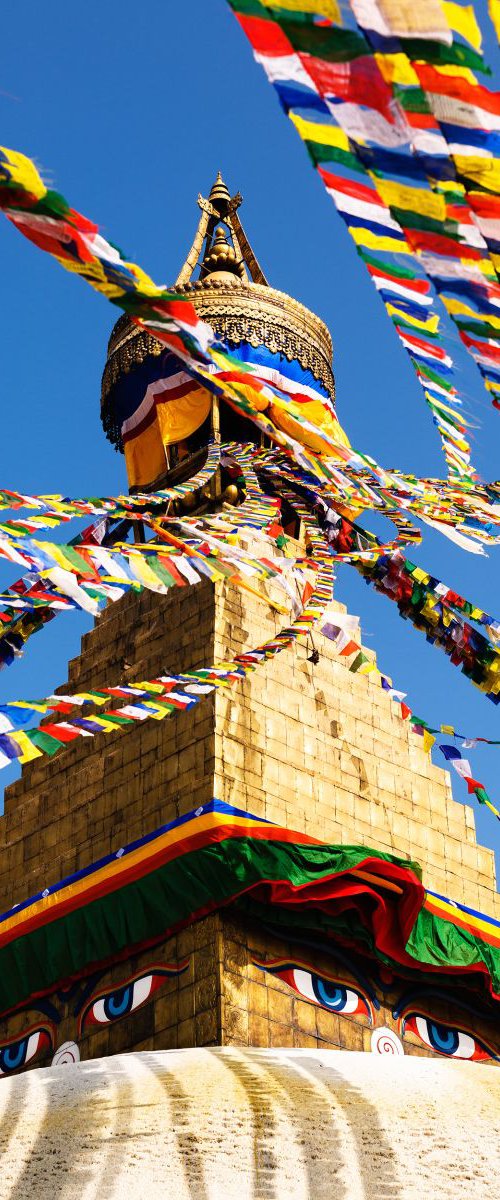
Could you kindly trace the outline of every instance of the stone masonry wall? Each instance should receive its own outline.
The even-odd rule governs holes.
[[[307,661],[312,646],[296,645],[253,673],[242,687],[231,693],[216,694],[215,793],[219,798],[293,829],[303,830],[321,840],[359,844],[417,860],[424,869],[424,883],[431,888],[500,918],[500,896],[496,889],[493,852],[477,844],[473,808],[453,800],[449,773],[433,765],[419,738],[399,714],[399,707],[367,676],[348,672],[352,659],[338,658],[330,641],[314,633],[321,660],[316,666]],[[216,611],[216,657],[222,659],[229,643],[236,652],[271,637],[282,620],[256,600],[233,589],[224,592]]]
[[[4,817],[0,817],[0,911],[148,832],[212,798],[214,765],[214,708],[211,696],[189,713],[180,712],[159,722],[152,719],[115,734],[80,739],[54,758],[37,760],[24,768],[21,779],[6,789]],[[213,662],[214,594],[210,583],[173,590],[166,596],[130,593],[100,615],[93,630],[82,638],[82,654],[69,664],[68,683],[61,689],[64,693],[147,679],[170,670],[175,673]]]
[[[255,671],[246,682],[204,700],[189,713],[179,713],[161,722],[152,720],[121,733],[80,740],[50,760],[40,760],[24,768],[22,779],[6,790],[5,815],[0,820],[0,910],[215,796],[272,820],[334,842],[360,843],[421,862],[427,886],[500,917],[492,852],[476,844],[473,809],[453,801],[448,773],[434,766],[388,696],[365,676],[349,673],[349,660],[336,658],[331,642],[315,634],[321,660],[315,667],[307,660],[311,647],[295,646]],[[67,690],[84,690],[117,681],[135,681],[220,661],[273,635],[283,621],[265,603],[224,584],[171,590],[168,596],[130,594],[109,608],[82,642],[82,655],[70,663]]]

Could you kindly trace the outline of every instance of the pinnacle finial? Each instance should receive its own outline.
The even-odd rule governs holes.
[[[231,198],[228,188],[223,179],[220,171],[218,171],[216,180],[212,187],[209,195],[209,199],[213,206],[222,214],[226,212]]]

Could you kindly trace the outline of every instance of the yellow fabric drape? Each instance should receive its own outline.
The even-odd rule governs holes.
[[[451,29],[462,36],[477,51],[481,50],[482,38],[480,29],[477,22],[474,10],[472,6],[463,6],[454,2],[454,0],[442,0],[442,5],[446,19]]]

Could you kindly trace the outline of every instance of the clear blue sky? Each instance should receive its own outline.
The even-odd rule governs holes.
[[[47,179],[160,282],[171,283],[190,244],[197,219],[196,194],[207,191],[220,167],[231,189],[243,192],[242,220],[270,281],[318,311],[333,333],[339,416],[354,443],[384,464],[428,475],[445,474],[438,438],[416,380],[348,234],[239,29],[225,0],[191,0],[189,5],[153,0],[143,8],[128,0],[88,0],[78,15],[58,0],[48,7],[26,0],[23,5],[5,5],[0,18],[2,49],[0,81],[1,142],[34,157]],[[0,487],[75,495],[113,493],[126,487],[124,463],[103,436],[99,418],[100,379],[109,332],[117,314],[107,302],[36,249],[5,222],[0,227],[3,301],[1,323],[2,434],[0,441]],[[365,643],[377,649],[379,664],[408,695],[411,707],[433,724],[450,723],[472,736],[499,737],[500,712],[415,630],[399,618],[396,606],[368,589],[352,569],[339,569],[337,596],[362,617]],[[88,617],[63,615],[30,642],[23,660],[0,674],[0,700],[42,695],[66,679],[66,661],[78,652],[81,633],[90,626]],[[500,548],[484,560],[465,554],[429,531],[412,558],[494,615],[499,616]],[[491,409],[478,374],[450,332],[450,348],[461,367],[460,379],[476,424],[474,460],[484,478],[497,479],[500,414]],[[470,752],[474,772],[500,806],[499,750],[488,748]],[[500,827],[491,815],[477,811],[478,839],[500,851]],[[495,74],[490,86],[500,88],[500,55],[490,32],[486,50]],[[1,567],[2,588],[18,576],[15,569]],[[465,789],[457,778],[454,793],[461,800]]]

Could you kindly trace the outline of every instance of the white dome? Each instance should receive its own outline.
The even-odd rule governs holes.
[[[232,1047],[137,1053],[32,1071],[0,1082],[2,1172],[0,1176],[1,1199],[31,1196],[38,1200],[144,1200],[252,1200],[259,1197],[299,1200],[462,1200],[496,1200],[500,1194],[500,1073],[497,1067],[437,1059],[308,1049],[266,1050]]]

